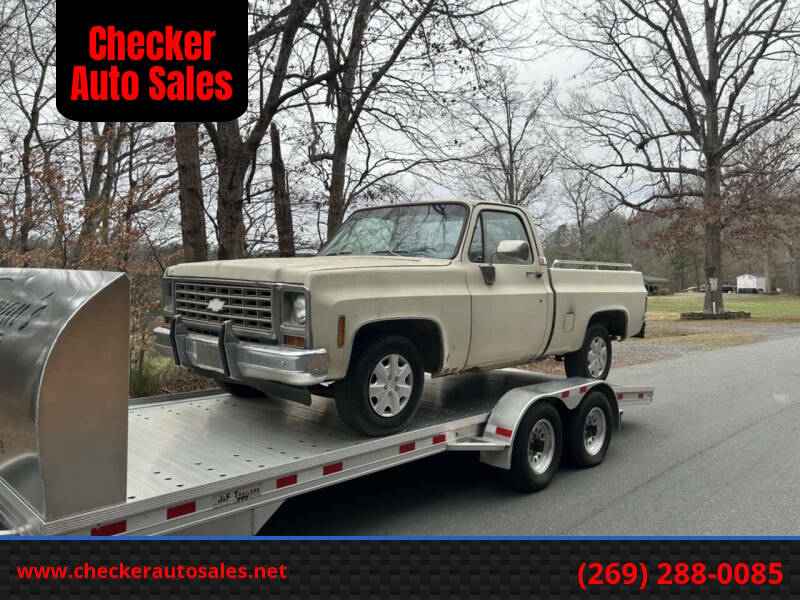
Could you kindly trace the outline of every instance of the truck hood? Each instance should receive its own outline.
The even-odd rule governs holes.
[[[297,257],[293,258],[264,258],[201,262],[180,264],[168,268],[165,275],[171,277],[193,277],[300,284],[304,283],[307,275],[312,272],[328,270],[363,269],[375,269],[405,267],[430,267],[445,266],[452,262],[448,259],[439,259],[412,257],[377,256],[338,256]]]

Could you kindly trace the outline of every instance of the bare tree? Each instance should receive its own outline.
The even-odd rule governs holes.
[[[320,19],[330,72],[337,74],[328,81],[328,103],[332,104],[335,114],[329,152],[319,148],[319,128],[315,132],[310,159],[315,162],[329,161],[327,237],[331,237],[339,227],[356,188],[362,191],[385,180],[385,175],[363,179],[348,192],[348,158],[354,137],[358,137],[368,152],[372,149],[365,123],[367,116],[385,132],[392,132],[418,148],[427,144],[432,151],[431,136],[416,126],[423,117],[425,105],[434,105],[445,112],[452,92],[444,92],[445,84],[455,85],[457,74],[479,67],[483,58],[503,36],[495,17],[497,11],[515,0],[457,0],[453,2],[438,0],[372,2],[368,0],[359,0],[354,3],[338,3],[322,0],[320,4]],[[423,151],[412,157],[381,157],[372,162],[373,169],[379,162],[394,174],[407,172],[419,166],[441,163],[442,156],[433,158]],[[353,174],[359,179],[363,172]]]
[[[583,260],[594,258],[588,255],[588,248],[591,242],[590,225],[602,217],[602,213],[608,211],[608,203],[609,199],[603,190],[595,184],[592,177],[587,172],[563,169],[559,174],[557,180],[558,188],[555,195],[560,199],[560,203],[569,213],[577,230],[578,244],[578,259]]]
[[[731,159],[737,148],[767,125],[797,113],[800,93],[800,62],[798,56],[800,5],[789,0],[706,0],[688,3],[677,0],[585,0],[544,1],[547,22],[556,34],[556,43],[583,50],[591,61],[582,84],[587,91],[576,93],[562,108],[572,135],[595,147],[597,158],[585,162],[586,169],[602,178],[608,189],[624,204],[639,209],[670,205],[680,208],[699,201],[698,217],[705,242],[705,279],[721,281],[724,218],[723,181],[739,174]],[[723,309],[722,287],[707,286],[703,312]]]
[[[540,89],[524,90],[516,83],[514,73],[507,68],[494,67],[490,72],[479,96],[468,103],[468,112],[461,120],[474,134],[477,146],[474,154],[466,158],[462,181],[465,191],[471,196],[519,206],[527,206],[536,196],[555,164],[556,152],[551,148],[543,131],[542,114],[544,105],[553,94],[553,83],[548,83]]]
[[[741,256],[746,251],[748,262],[752,261],[754,253],[760,253],[765,277],[765,290],[770,292],[773,286],[771,281],[773,258],[782,245],[792,257],[796,249],[796,242],[800,229],[800,179],[797,174],[800,169],[800,123],[794,121],[789,123],[770,126],[753,136],[738,148],[732,157],[741,175],[727,182],[723,189],[723,201],[726,207],[724,223],[727,235],[736,241],[734,254]]]
[[[208,259],[208,248],[206,236],[203,190],[200,156],[198,123],[188,122],[176,122],[174,126],[175,136],[175,154],[178,167],[178,180],[182,238],[184,259],[189,262],[204,261]]]
[[[290,4],[274,13],[263,16],[264,23],[250,38],[251,48],[266,44],[272,63],[269,73],[263,71],[258,81],[260,92],[257,115],[246,133],[243,134],[240,119],[217,123],[204,123],[212,144],[216,158],[218,181],[217,203],[218,255],[221,260],[242,257],[245,252],[245,229],[243,207],[245,200],[245,182],[248,171],[254,167],[258,151],[273,118],[287,100],[324,81],[330,76],[327,72],[320,75],[288,72],[298,33],[305,24],[318,0],[291,0]],[[290,90],[284,91],[286,81],[297,81]]]
[[[48,78],[54,66],[55,46],[55,37],[52,26],[53,2],[45,2],[29,5],[23,1],[10,7],[2,28],[2,42],[9,97],[14,106],[22,114],[25,124],[23,131],[20,166],[24,198],[16,243],[23,254],[29,250],[29,237],[34,224],[35,201],[37,194],[34,181],[37,168],[37,153],[44,152],[47,160],[47,148],[40,131],[42,113],[54,97],[54,89]]]
[[[270,137],[272,157],[271,164],[275,219],[278,238],[279,255],[285,257],[295,256],[295,247],[292,211],[287,174],[282,155],[280,132],[274,120],[270,129]]]
[[[121,145],[124,135],[123,123],[105,122],[100,130],[100,123],[91,122],[87,133],[83,123],[79,123],[77,128],[81,178],[84,200],[82,214],[82,225],[74,248],[72,260],[76,265],[80,265],[88,250],[97,240],[96,236],[98,228],[102,226],[106,244],[108,241],[107,236],[112,196],[118,174],[117,168]]]

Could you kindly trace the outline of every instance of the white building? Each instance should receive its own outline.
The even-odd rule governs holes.
[[[744,274],[737,277],[737,293],[743,290],[756,290],[765,291],[765,276],[763,275]]]

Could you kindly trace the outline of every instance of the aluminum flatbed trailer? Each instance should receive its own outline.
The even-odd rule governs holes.
[[[404,433],[370,439],[353,432],[341,422],[330,399],[315,396],[309,406],[272,398],[241,398],[218,392],[165,396],[128,402],[114,373],[121,370],[98,355],[87,355],[86,340],[100,337],[108,361],[117,360],[114,350],[120,342],[127,349],[127,305],[118,306],[127,289],[127,278],[97,273],[91,281],[67,285],[71,314],[64,324],[42,323],[42,331],[28,331],[28,345],[42,337],[44,363],[38,371],[22,359],[34,360],[34,355],[22,356],[15,369],[8,332],[0,341],[0,355],[9,360],[0,364],[0,407],[6,418],[0,425],[0,438],[5,458],[0,461],[0,514],[8,535],[255,535],[287,498],[445,451],[478,451],[483,462],[525,477],[559,459],[562,444],[589,449],[603,438],[602,460],[613,430],[618,429],[623,406],[652,402],[653,388],[621,388],[602,381],[559,378],[513,369],[427,380],[420,410]],[[599,431],[595,411],[581,411],[589,399],[596,404],[599,399],[613,409]],[[571,429],[568,424],[581,412],[583,420]],[[538,414],[555,414],[549,422]],[[124,317],[125,327],[114,323]]]

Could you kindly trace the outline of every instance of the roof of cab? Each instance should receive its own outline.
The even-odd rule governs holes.
[[[480,204],[484,204],[508,207],[516,207],[513,205],[470,198],[459,198],[457,199],[435,200],[412,202],[387,203],[378,205],[361,207],[355,210],[360,210],[378,208],[382,208],[409,205],[440,204],[461,204],[473,207]]]

